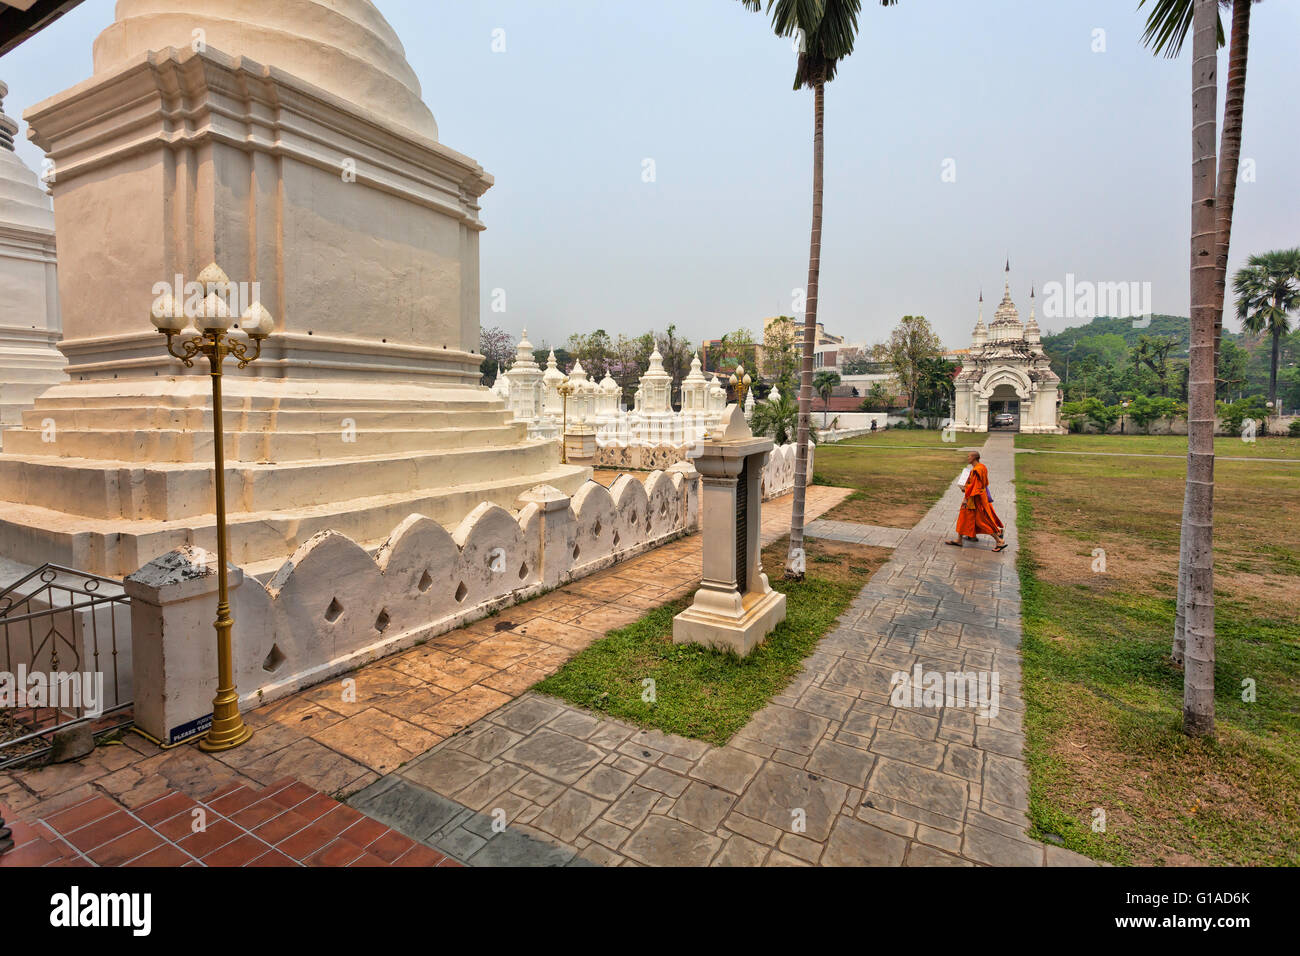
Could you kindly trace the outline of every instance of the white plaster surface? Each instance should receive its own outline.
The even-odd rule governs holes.
[[[679,464],[670,472],[653,472],[643,480],[623,475],[609,489],[588,481],[571,498],[544,484],[524,493],[515,512],[487,502],[476,506],[451,533],[438,522],[414,513],[401,521],[374,557],[348,536],[330,530],[309,538],[265,585],[249,574],[233,573],[230,582],[236,680],[243,707],[254,707],[446,631],[693,530],[699,516],[699,484],[693,467]],[[131,596],[137,723],[162,741],[211,710],[217,664],[211,623],[215,616],[215,559],[208,550],[189,548],[164,554],[126,578],[125,587]]]

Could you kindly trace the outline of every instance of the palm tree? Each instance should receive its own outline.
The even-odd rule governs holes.
[[[796,436],[799,426],[800,408],[796,400],[782,393],[777,400],[772,399],[756,402],[750,422],[750,427],[754,434],[773,438],[774,444],[779,445],[786,444]],[[811,442],[816,443],[816,435],[813,433],[808,436]]]
[[[1222,302],[1225,295],[1231,233],[1238,175],[1243,122],[1245,85],[1248,61],[1250,20],[1252,4],[1260,0],[1219,0],[1220,7],[1232,7],[1231,44],[1219,157],[1218,181],[1216,188],[1216,211],[1215,288],[1221,305],[1216,317],[1214,330],[1216,359],[1220,347],[1222,326]],[[1143,40],[1156,54],[1174,58],[1179,55],[1192,22],[1194,0],[1154,0]],[[1217,46],[1222,47],[1226,40],[1221,18],[1215,25]],[[1140,0],[1139,7],[1144,6],[1148,0]]]
[[[1277,408],[1277,379],[1281,338],[1290,332],[1289,314],[1300,307],[1300,248],[1250,256],[1247,266],[1235,273],[1233,284],[1236,301],[1236,313],[1245,329],[1255,334],[1268,331],[1272,338],[1269,399]]]
[[[862,0],[768,0],[767,7],[775,34],[784,37],[800,36],[800,45],[793,88],[811,87],[814,92],[813,203],[800,390],[798,440],[788,556],[785,577],[793,579],[803,578],[803,538],[811,407],[813,388],[813,364],[818,294],[823,197],[824,123],[825,85],[834,79],[839,62],[853,52]],[[762,0],[739,0],[748,10],[762,12]],[[894,6],[898,0],[878,0],[881,6]]]
[[[1252,0],[1219,0],[1223,6],[1232,5],[1232,31],[1218,179],[1212,198],[1217,209],[1213,288],[1218,305],[1214,315],[1213,342],[1215,365],[1217,371],[1236,184],[1238,175]],[[1154,0],[1143,39],[1156,53],[1171,57],[1177,56],[1193,23],[1195,0]],[[1172,654],[1175,661],[1182,664],[1184,658],[1188,556],[1186,548],[1190,539],[1184,522],[1181,548],[1176,620]],[[1224,43],[1224,30],[1215,10],[1215,27],[1216,49]],[[1191,486],[1189,482],[1185,491],[1184,516],[1189,515]],[[1140,0],[1139,8],[1148,1]]]
[[[841,383],[841,376],[835,371],[821,371],[816,373],[814,380],[814,390],[822,398],[824,405],[824,413],[823,428],[827,428],[827,421],[829,406],[829,399],[832,395],[834,388]]]
[[[1192,54],[1192,137],[1193,141],[1190,292],[1191,296],[1191,334],[1188,387],[1188,458],[1180,557],[1180,586],[1183,615],[1184,709],[1183,730],[1191,736],[1210,736],[1214,731],[1215,629],[1213,583],[1213,525],[1215,386],[1215,321],[1223,306],[1221,297],[1216,308],[1216,221],[1215,217],[1216,173],[1216,0],[1195,0]]]

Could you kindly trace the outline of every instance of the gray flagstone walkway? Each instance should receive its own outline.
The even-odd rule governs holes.
[[[894,551],[806,662],[803,672],[724,747],[638,728],[535,694],[524,694],[359,793],[349,801],[365,813],[470,865],[1092,865],[1090,860],[1026,836],[1027,776],[1023,756],[1019,586],[1016,572],[1012,437],[995,434],[983,448],[996,504],[1013,548],[995,555],[988,540],[958,550],[942,543],[953,531],[960,493],[952,487],[916,527],[898,537]],[[996,714],[955,699],[925,697],[926,680],[959,673],[997,680]],[[922,682],[899,707],[891,702],[891,679],[920,667]]]

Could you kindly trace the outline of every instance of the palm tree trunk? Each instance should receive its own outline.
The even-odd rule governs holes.
[[[1223,302],[1225,297],[1236,184],[1238,179],[1249,43],[1250,16],[1253,0],[1233,0],[1228,77],[1225,93],[1224,121],[1221,137],[1218,180],[1216,191],[1216,240],[1214,350],[1216,385],[1221,344]],[[1179,664],[1183,664],[1185,641],[1185,593],[1188,557],[1185,548],[1180,548],[1177,608],[1172,657]],[[1184,527],[1183,541],[1189,540]]]
[[[1242,133],[1251,8],[1254,0],[1234,0],[1232,18],[1229,61],[1220,149],[1216,204],[1217,216],[1215,294],[1220,307],[1215,316],[1214,337],[1216,372],[1222,332],[1222,304],[1225,296],[1230,244]]]
[[[1215,182],[1216,164],[1216,0],[1195,0],[1193,27],[1193,137],[1191,261],[1191,336],[1189,386],[1189,444],[1183,539],[1187,560],[1186,592],[1184,602],[1185,639],[1184,660],[1184,732],[1197,737],[1214,733],[1214,687],[1215,641],[1213,590],[1214,376],[1215,275],[1216,263]]]
[[[1270,381],[1269,398],[1274,409],[1278,409],[1277,396],[1277,377],[1280,354],[1280,338],[1283,330],[1279,324],[1274,323],[1271,330],[1272,338],[1272,345],[1270,371]]]
[[[824,124],[824,79],[819,77],[813,84],[815,111],[813,165],[813,209],[810,244],[799,406],[798,432],[788,556],[785,577],[802,580],[804,563],[803,558],[804,526],[810,421],[813,385],[813,367],[816,329],[823,204]]]

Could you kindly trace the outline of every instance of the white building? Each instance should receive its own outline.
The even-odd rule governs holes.
[[[54,218],[49,199],[35,174],[13,152],[13,139],[20,127],[2,109],[7,86],[0,81],[0,304],[0,430],[21,424],[21,416],[46,389],[66,380],[66,360],[56,347],[62,336],[57,285]]]
[[[992,428],[1006,428],[1031,433],[1059,433],[1065,430],[1058,425],[1059,378],[1052,370],[1040,340],[1040,331],[1034,313],[1034,294],[1030,295],[1031,310],[1028,324],[1022,324],[1010,295],[1009,281],[991,324],[986,328],[983,319],[981,294],[979,315],[974,330],[970,352],[956,378],[953,423],[957,431],[986,432]],[[999,415],[1011,417],[1001,425],[995,421]]]

